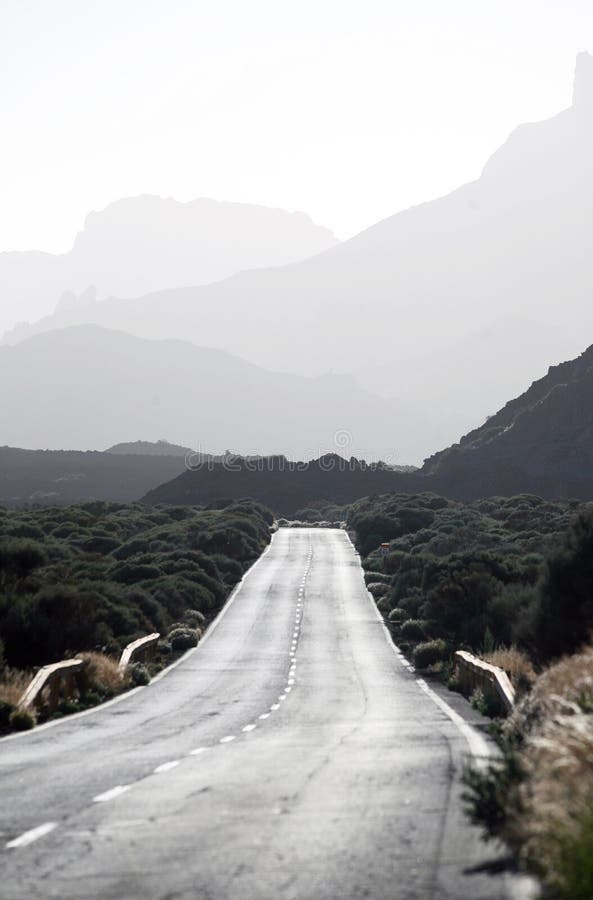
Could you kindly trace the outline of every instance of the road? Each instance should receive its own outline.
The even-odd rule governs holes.
[[[161,678],[105,707],[0,742],[0,830],[2,861],[1,897],[17,900],[85,898],[240,900],[325,900],[368,898],[372,900],[497,900],[514,896],[514,885],[505,874],[490,874],[480,867],[494,856],[464,819],[459,800],[461,767],[468,753],[467,730],[449,717],[395,652],[365,588],[359,561],[345,531],[326,529],[281,529],[201,644]]]

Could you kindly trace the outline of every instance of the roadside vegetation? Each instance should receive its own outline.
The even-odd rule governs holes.
[[[0,730],[29,726],[15,707],[36,667],[81,654],[85,657],[84,688],[78,700],[60,704],[58,715],[88,707],[134,685],[148,682],[152,673],[195,644],[247,568],[258,558],[269,540],[272,513],[249,501],[220,504],[221,508],[168,507],[94,502],[68,507],[19,511],[0,508]],[[156,631],[162,635],[155,658],[148,664],[132,664],[122,679],[116,669],[121,650],[133,640]]]
[[[593,646],[589,643],[593,629],[593,504],[552,503],[530,495],[460,503],[430,494],[373,496],[351,506],[347,518],[363,558],[366,581],[399,646],[411,655],[416,666],[442,676],[455,688],[451,658],[455,649],[467,649],[508,672],[519,700],[510,717],[500,725],[500,759],[468,770],[465,774],[467,811],[488,837],[506,840],[520,866],[540,876],[550,897],[560,900],[590,900],[593,894]],[[487,712],[476,695],[474,705]]]

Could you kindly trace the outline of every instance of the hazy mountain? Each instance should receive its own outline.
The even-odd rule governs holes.
[[[546,376],[533,384],[524,394],[507,404],[481,427],[468,434],[457,444],[435,455],[426,462],[421,474],[448,486],[447,490],[461,496],[485,496],[496,493],[536,492],[549,497],[566,497],[593,498],[593,345],[576,359],[551,368]]]
[[[64,310],[34,326],[37,331],[89,320],[147,337],[183,337],[208,346],[219,347],[270,368],[313,374],[328,371],[358,372],[372,368],[384,392],[419,410],[427,408],[440,441],[448,442],[492,412],[503,400],[502,391],[517,392],[545,372],[551,360],[576,352],[593,332],[593,65],[590,55],[578,56],[573,106],[548,121],[520,126],[488,162],[480,178],[447,196],[397,214],[351,239],[297,265],[246,272],[212,285],[157,292],[139,299],[98,303],[89,308]],[[492,334],[484,364],[479,353],[457,355],[457,348],[501,320],[508,324]],[[549,338],[556,330],[563,344],[553,353]],[[402,381],[400,360],[409,360],[407,376]]]
[[[329,230],[317,226],[304,214],[246,204],[224,203],[202,198],[187,203],[146,195],[118,201],[88,216],[70,251],[62,255],[34,252],[0,252],[0,334],[13,321],[29,321],[52,312],[58,303],[58,315],[74,314],[92,321],[94,300],[110,296],[133,297],[147,292],[189,285],[200,285],[224,278],[244,269],[290,263],[320,252],[336,244],[336,240]]]
[[[0,447],[0,504],[20,506],[24,504],[65,505],[95,499],[122,502],[135,501],[148,491],[184,471],[184,461],[177,456],[131,455],[127,456],[96,452],[29,450],[10,447]]]
[[[245,454],[280,452],[299,458],[315,456],[326,450],[339,449],[344,453],[384,458],[403,464],[417,459],[418,447],[431,442],[431,426],[400,405],[374,396],[359,386],[352,377],[328,375],[314,378],[272,373],[221,351],[200,348],[183,341],[149,341],[91,325],[42,334],[14,346],[0,346],[0,381],[5,388],[0,397],[0,443],[34,448],[87,449],[136,440],[157,441],[164,435],[174,443],[220,453],[228,449]]]

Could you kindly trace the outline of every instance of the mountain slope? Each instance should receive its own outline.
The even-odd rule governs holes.
[[[481,427],[465,436],[460,443],[435,455],[425,463],[422,474],[459,487],[476,495],[476,491],[504,493],[510,490],[537,491],[548,496],[575,496],[588,498],[593,496],[593,346],[578,358],[551,368],[544,378],[536,382],[522,395],[509,403]]]
[[[89,215],[69,252],[62,255],[34,252],[0,253],[0,294],[3,308],[0,317],[0,333],[12,320],[25,321],[50,313],[60,298],[58,314],[75,313],[91,319],[95,297],[133,297],[147,292],[180,286],[205,284],[256,267],[286,264],[316,254],[336,244],[336,239],[327,229],[317,226],[304,214],[245,204],[224,203],[204,198],[185,203],[147,195],[121,200]]]
[[[0,383],[12,386],[0,395],[0,443],[16,446],[79,449],[102,447],[136,440],[157,441],[164,436],[177,444],[220,453],[228,449],[245,454],[280,452],[306,459],[326,450],[340,449],[344,452],[405,463],[416,458],[419,444],[429,442],[432,426],[398,404],[376,397],[359,387],[351,377],[329,375],[312,378],[272,373],[221,351],[206,349],[181,341],[148,341],[92,325],[44,333],[17,345],[0,347]]]

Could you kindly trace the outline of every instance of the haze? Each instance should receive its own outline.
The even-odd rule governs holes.
[[[403,208],[440,195],[477,176],[486,158],[517,123],[547,117],[570,103],[572,64],[577,51],[593,46],[593,25],[589,0],[473,2],[466,0],[407,2],[400,0],[303,0],[299,3],[184,0],[105,0],[100,5],[64,0],[3,3],[0,10],[0,60],[2,128],[0,180],[0,249],[68,251],[88,212],[126,196],[149,193],[188,201],[203,196],[305,211],[343,239]]]

